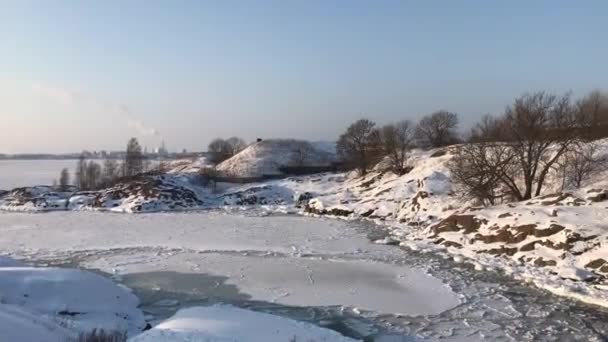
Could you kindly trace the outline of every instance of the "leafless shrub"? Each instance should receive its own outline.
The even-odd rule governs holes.
[[[574,148],[568,151],[558,165],[558,169],[562,176],[562,190],[569,187],[580,188],[583,183],[606,168],[608,165],[608,157],[604,154],[600,154],[599,145],[595,140],[591,142],[584,142],[579,144]]]
[[[126,332],[112,331],[108,331],[101,329],[93,329],[92,331],[85,333],[80,333],[75,342],[127,342],[127,336]]]

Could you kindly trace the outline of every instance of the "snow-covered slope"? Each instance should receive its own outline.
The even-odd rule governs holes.
[[[115,284],[111,281],[94,273],[74,269],[35,267],[29,267],[3,255],[0,259],[0,341],[43,341],[62,342],[75,340],[80,333],[88,333],[95,329],[100,329],[110,332],[116,331],[127,332],[131,335],[139,334],[146,326],[143,314],[138,308],[139,300],[126,288]]]
[[[355,340],[345,337],[334,331],[303,322],[296,321],[285,318],[224,305],[207,307],[196,307],[180,310],[172,317],[144,333],[129,340],[131,342],[197,341],[202,342],[226,342],[230,341],[249,342],[262,342],[275,341],[279,342],[300,341],[311,341],[320,342],[325,341],[346,342]]]
[[[71,340],[76,338],[76,334],[62,327],[57,323],[42,316],[36,315],[19,306],[4,304],[0,304],[0,332],[1,340],[6,341],[62,342]]]
[[[284,166],[296,166],[317,167],[330,166],[335,160],[335,155],[325,150],[318,147],[314,144],[306,141],[273,139],[257,142],[248,146],[247,148],[231,158],[223,162],[217,166],[217,170],[223,175],[231,177],[260,177],[264,175],[280,175],[281,171],[278,169]]]
[[[107,330],[128,331],[133,334],[142,331],[146,324],[142,312],[137,308],[139,301],[130,291],[113,283],[109,280],[96,274],[73,269],[25,267],[0,267],[0,292],[3,304],[16,305],[34,314],[49,317],[56,321],[77,331],[86,332],[98,327]]]

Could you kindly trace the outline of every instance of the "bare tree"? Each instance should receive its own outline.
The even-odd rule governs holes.
[[[247,147],[247,143],[241,138],[237,137],[232,137],[226,140],[226,141],[229,147],[230,155],[231,157],[237,154],[243,150]]]
[[[505,177],[513,173],[515,165],[513,164],[514,155],[509,145],[501,142],[497,142],[482,140],[477,142],[464,144],[456,148],[453,157],[448,163],[448,167],[451,173],[451,177],[455,186],[464,197],[468,197],[476,199],[481,203],[485,205],[494,205],[498,201],[510,196],[510,191],[503,186],[503,182]]]
[[[457,125],[458,127],[458,117],[455,113],[444,111],[438,111],[421,119],[416,128],[415,135],[418,142],[421,146],[440,147],[452,144],[458,140],[456,130]]]
[[[93,161],[89,161],[86,166],[86,178],[87,182],[85,190],[95,190],[99,189],[102,183],[101,178],[102,171],[101,166],[97,163]]]
[[[70,174],[68,168],[63,168],[60,174],[59,183],[59,185],[60,191],[64,192],[68,191],[70,182]]]
[[[244,140],[240,138],[236,137],[232,137],[226,140],[219,138],[214,139],[208,146],[208,151],[210,154],[210,159],[212,163],[218,164],[230,158],[238,153],[243,150],[247,146]]]
[[[213,163],[218,164],[227,159],[231,157],[231,149],[229,144],[225,140],[220,138],[215,138],[208,146],[208,151],[210,154],[210,161]]]
[[[87,161],[84,155],[81,155],[77,164],[76,172],[75,177],[75,183],[79,189],[85,191],[98,189],[101,185],[102,176],[102,171],[101,166],[97,163],[93,161]]]
[[[305,141],[300,141],[294,140],[293,142],[294,146],[292,158],[291,163],[294,166],[300,166],[298,167],[304,166],[309,159],[310,159],[314,152],[314,148],[309,142]]]
[[[460,147],[449,166],[456,184],[474,197],[491,204],[497,198],[509,197],[519,201],[540,195],[548,174],[574,147],[579,139],[576,130],[576,113],[569,94],[560,97],[542,92],[527,94],[515,100],[514,104],[508,108],[501,118],[486,118],[473,130],[471,142]]]
[[[366,119],[360,119],[348,127],[346,132],[340,136],[336,146],[338,155],[341,160],[357,169],[360,175],[366,174],[371,162],[371,155],[375,148],[375,143],[377,140],[377,132],[374,128],[376,123]]]
[[[122,176],[122,172],[123,167],[119,163],[118,161],[111,159],[104,160],[101,174],[100,187],[104,188],[109,187],[115,184],[116,180]]]
[[[141,147],[137,139],[133,137],[129,140],[127,144],[125,160],[123,165],[124,167],[124,176],[133,176],[143,172],[144,170],[144,158]]]
[[[506,138],[504,133],[505,127],[505,121],[490,115],[485,115],[477,125],[472,128],[469,137],[469,142],[488,142],[505,141]]]
[[[407,166],[408,152],[411,148],[413,139],[413,129],[410,121],[400,121],[400,122],[383,126],[377,133],[379,147],[388,158],[390,164],[389,169],[397,175],[403,175],[407,170]]]
[[[579,100],[576,105],[578,110],[579,120],[588,125],[595,125],[608,122],[608,95],[602,93],[598,90],[594,90],[586,96]]]
[[[81,190],[86,190],[87,185],[87,181],[86,176],[87,176],[86,169],[86,164],[87,164],[85,156],[83,152],[79,157],[77,164],[75,176],[75,185]]]
[[[584,142],[576,145],[576,148],[570,149],[561,162],[560,169],[563,176],[563,181],[562,188],[571,187],[580,188],[584,182],[604,169],[608,166],[608,156],[601,154],[599,142],[594,141],[589,142]]]
[[[506,175],[505,182],[516,198],[523,200],[540,195],[547,175],[557,161],[565,155],[577,140],[575,111],[571,102],[570,93],[560,97],[543,92],[537,92],[533,94],[527,94],[515,100],[513,106],[507,108],[504,119],[504,125],[506,137],[512,147],[524,187],[521,188],[515,175]]]
[[[577,116],[577,121],[581,135],[588,139],[594,139],[606,137],[608,136],[608,94],[603,93],[598,90],[596,90],[576,102]]]

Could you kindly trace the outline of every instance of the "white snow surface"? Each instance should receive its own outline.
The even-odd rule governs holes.
[[[37,315],[19,306],[6,304],[0,304],[0,338],[2,341],[19,342],[33,341],[40,342],[64,342],[76,337],[74,333],[62,327],[57,323],[43,316]]]
[[[145,326],[143,314],[137,307],[139,303],[138,299],[127,289],[117,285],[106,278],[89,272],[73,269],[29,267],[0,267],[0,295],[2,304],[7,304],[17,306],[33,314],[53,319],[54,321],[77,331],[89,331],[95,328],[108,330],[127,331],[133,334],[141,331]]]
[[[296,321],[281,317],[242,309],[230,306],[222,305],[223,306],[195,307],[179,310],[174,316],[142,334],[130,339],[129,342],[154,342],[177,341],[206,342],[227,342],[231,341],[248,342],[262,342],[275,341],[279,342],[300,341],[311,341],[320,342],[325,341],[346,342],[355,340],[345,337],[334,331],[303,322]]]
[[[119,215],[90,212],[55,212],[42,215],[9,213],[0,214],[0,249],[16,257],[38,259],[60,259],[83,258],[84,265],[118,275],[134,273],[162,271],[207,274],[226,278],[226,284],[236,286],[239,291],[253,299],[297,306],[320,306],[335,305],[382,313],[396,313],[414,315],[440,313],[459,304],[459,300],[449,287],[423,270],[368,260],[365,255],[378,257],[395,251],[372,243],[364,235],[353,230],[347,222],[292,216],[270,217],[251,217],[218,212],[198,213]]]

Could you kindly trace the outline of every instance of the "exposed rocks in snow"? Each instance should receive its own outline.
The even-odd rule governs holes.
[[[400,241],[392,238],[390,237],[386,237],[382,239],[375,240],[374,243],[378,244],[391,245],[399,245]]]
[[[35,209],[44,209],[48,210],[55,209],[61,209],[65,207],[65,197],[70,195],[69,194],[56,192],[51,187],[45,186],[35,186],[33,187],[27,187],[17,188],[0,194],[0,204],[5,209],[17,209],[24,208],[32,210]]]
[[[608,199],[608,190],[592,189],[587,192],[592,194],[594,194],[586,198],[590,201],[593,202],[598,202],[607,201]]]
[[[487,223],[487,220],[480,219],[472,215],[452,215],[447,218],[441,222],[436,225],[431,227],[431,229],[436,236],[444,232],[457,232],[461,230],[466,234],[478,231],[481,225]]]
[[[303,208],[306,213],[317,215],[343,216],[348,216],[354,213],[352,210],[347,209],[344,207],[335,206],[330,208],[325,208],[323,204],[320,200],[313,199]]]
[[[183,176],[155,174],[143,174],[133,178],[125,180],[107,189],[96,191],[86,191],[63,193],[55,192],[52,188],[43,186],[16,189],[0,198],[0,210],[35,211],[81,209],[99,209],[126,212],[147,212],[165,210],[174,210],[201,207],[204,203],[197,192],[202,190],[195,186],[196,179],[194,175]]]
[[[224,205],[250,206],[254,205],[285,204],[285,199],[279,196],[273,196],[273,187],[265,185],[267,186],[255,186],[231,193],[224,194],[221,196]],[[268,197],[265,195],[268,194]]]
[[[179,178],[166,175],[143,175],[131,180],[120,183],[108,189],[96,192],[89,205],[94,208],[112,208],[121,207],[133,212],[145,212],[163,210],[195,208],[203,205],[203,201],[197,196],[196,192],[189,187],[187,182],[181,181]]]

